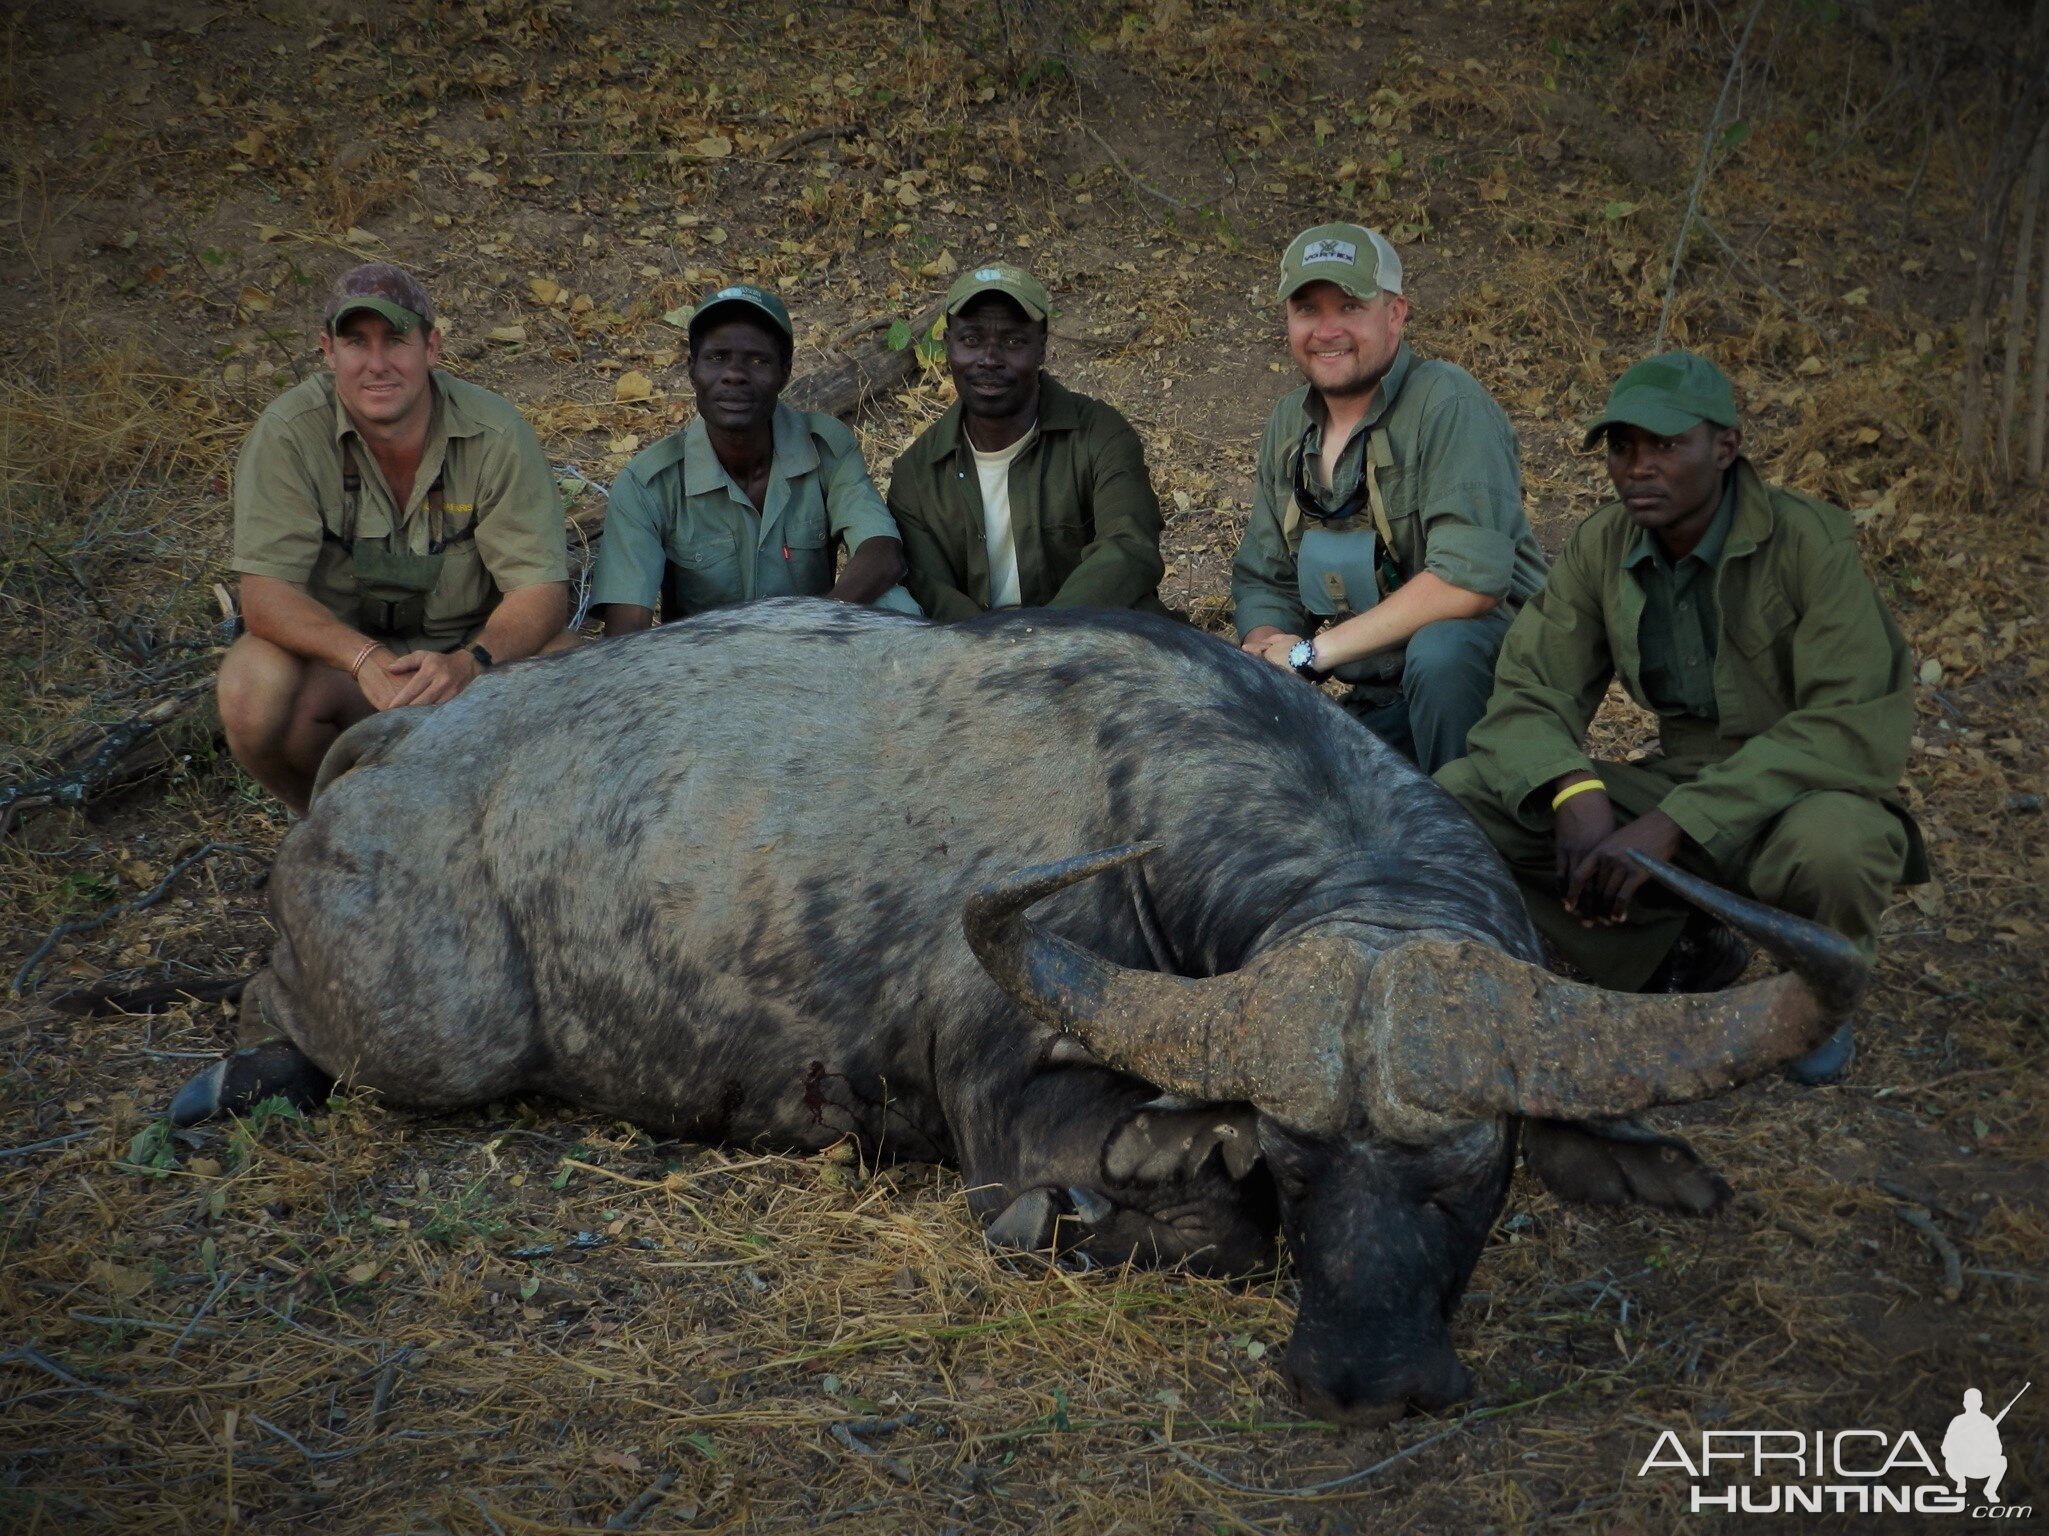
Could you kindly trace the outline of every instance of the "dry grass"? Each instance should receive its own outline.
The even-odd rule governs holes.
[[[149,1019],[69,1019],[44,1003],[86,977],[247,970],[267,947],[258,863],[215,859],[158,905],[59,947],[47,986],[0,1017],[0,1524],[17,1531],[572,1532],[636,1513],[639,1530],[1661,1531],[1682,1520],[1683,1485],[1632,1476],[1660,1428],[1911,1426],[1932,1443],[1966,1383],[2003,1398],[2045,1352],[2045,836],[2041,595],[2049,562],[2039,490],[1982,511],[1947,469],[1955,350],[1930,263],[1964,196],[1946,156],[1919,157],[1910,94],[1889,93],[1885,50],[1802,12],[1761,42],[1752,142],[1718,171],[1702,207],[1778,292],[1708,247],[1688,263],[1676,313],[1684,334],[1731,365],[1763,466],[1858,511],[1865,554],[1919,653],[1935,659],[1907,784],[1941,878],[1895,903],[1851,1085],[1807,1094],[1773,1081],[1671,1119],[1742,1191],[1712,1223],[1568,1209],[1520,1178],[1456,1327],[1482,1394],[1465,1414],[1348,1435],[1300,1418],[1272,1368],[1294,1312],[1286,1272],[1239,1285],[997,1262],[982,1250],[952,1172],[668,1145],[552,1106],[506,1105],[430,1122],[349,1098],[330,1113],[168,1135],[158,1107],[234,1030],[219,1007]],[[889,23],[847,11],[827,30],[711,12],[597,34],[547,5],[340,24],[315,39],[240,15],[186,50],[221,101],[193,119],[109,106],[105,150],[77,156],[18,86],[6,98],[33,230],[79,230],[84,257],[37,268],[64,323],[18,342],[0,371],[0,783],[162,686],[203,685],[219,633],[207,586],[225,571],[225,462],[309,304],[289,269],[340,258],[331,245],[235,245],[228,213],[161,244],[148,210],[96,202],[152,154],[189,150],[190,193],[263,225],[337,232],[364,218],[450,295],[462,367],[527,404],[554,453],[601,479],[682,409],[612,402],[610,378],[635,365],[678,392],[666,305],[744,273],[788,285],[806,349],[865,317],[919,309],[933,258],[1012,247],[971,215],[994,194],[1097,324],[1148,322],[1129,347],[1062,351],[1060,368],[1140,421],[1169,507],[1170,592],[1217,627],[1275,345],[1242,323],[1268,289],[1271,249],[1315,216],[1348,161],[1369,217],[1432,224],[1419,253],[1443,295],[1416,315],[1417,344],[1486,380],[1522,430],[1532,511],[1552,546],[1600,493],[1575,428],[1655,325],[1683,184],[1632,181],[1661,154],[1685,163],[1727,51],[1709,8],[1534,7],[1485,36],[1416,7],[1388,60],[1323,57],[1312,12],[1166,0],[1118,16],[1066,0]],[[11,968],[55,923],[136,895],[203,839],[273,848],[283,817],[204,753],[114,804],[36,817],[0,845],[0,958]],[[272,45],[379,103],[383,136],[353,180],[308,153],[307,83],[264,78]],[[1105,164],[1069,121],[1074,104],[1115,140],[1159,120],[1189,154],[1137,172],[1221,197],[1213,214],[1181,215]],[[861,423],[877,471],[948,401],[928,376]],[[2040,1505],[2049,1481],[2041,1418],[2015,1413],[2009,1488]],[[1896,1211],[1922,1203],[1959,1252],[1964,1293],[1946,1302],[1938,1254]],[[551,275],[597,297],[588,311],[528,302],[527,278]],[[759,157],[791,132],[860,124],[776,166]],[[474,340],[517,318],[546,340],[511,350]],[[1599,728],[1621,750],[1644,723],[1618,707]],[[256,131],[247,172],[225,169],[218,147]],[[716,131],[733,144],[724,160],[679,152]],[[1003,76],[1004,18],[1028,88]],[[277,296],[267,316],[240,307],[245,285]],[[219,324],[165,327],[165,305]]]

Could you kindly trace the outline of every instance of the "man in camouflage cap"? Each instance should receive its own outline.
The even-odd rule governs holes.
[[[963,273],[946,295],[945,349],[958,400],[895,461],[888,502],[903,532],[912,594],[935,620],[963,619],[992,608],[1031,607],[1165,610],[1159,602],[1161,516],[1138,436],[1114,408],[1067,389],[1043,369],[1052,301],[1043,285],[1022,268],[994,262]]]
[[[1306,230],[1287,247],[1279,287],[1291,352],[1307,383],[1275,404],[1261,444],[1252,512],[1232,569],[1235,621],[1244,650],[1314,682],[1331,676],[1356,685],[1343,704],[1370,728],[1430,772],[1463,754],[1467,732],[1485,708],[1495,657],[1516,609],[1542,584],[1547,566],[1522,507],[1518,443],[1505,413],[1476,381],[1452,363],[1417,360],[1402,337],[1408,310],[1399,255],[1378,231],[1335,222]]]
[[[1436,776],[1477,818],[1516,873],[1537,926],[1559,951],[1602,986],[1657,991],[1712,990],[1736,980],[1747,956],[1732,934],[1654,896],[1628,853],[1638,849],[1837,930],[1869,956],[1894,883],[1927,878],[1918,830],[1895,796],[1913,722],[1912,664],[1905,642],[1860,565],[1850,518],[1835,507],[1763,482],[1745,457],[1728,379],[1708,360],[1680,350],[1628,369],[1586,435],[1586,447],[1603,441],[1616,496],[1572,533],[1546,585],[1510,630],[1487,713],[1470,735],[1470,755]],[[1612,677],[1658,718],[1661,754],[1637,763],[1596,762],[1586,754],[1585,733]],[[1850,1027],[1789,1070],[1798,1082],[1832,1082],[1852,1059]]]
[[[615,479],[590,597],[609,635],[635,631],[654,624],[658,600],[665,620],[767,596],[824,596],[915,614],[918,608],[899,584],[905,565],[897,529],[867,472],[857,439],[843,423],[825,414],[797,411],[779,400],[790,374],[794,345],[792,321],[780,298],[754,285],[734,284],[711,293],[695,308],[688,326],[690,379],[698,410],[689,424],[641,452]],[[839,549],[847,560],[835,574]]]
[[[340,730],[380,710],[449,700],[495,664],[534,655],[563,634],[567,614],[566,536],[553,475],[531,428],[510,401],[440,370],[441,340],[431,299],[414,276],[379,262],[346,272],[328,297],[320,343],[326,370],[288,390],[265,410],[243,447],[236,471],[234,556],[247,632],[229,650],[218,681],[220,712],[232,752],[247,770],[295,810],[304,812],[320,761]]]

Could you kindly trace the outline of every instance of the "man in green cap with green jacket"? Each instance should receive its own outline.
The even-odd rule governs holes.
[[[1285,307],[1290,351],[1307,382],[1275,405],[1261,443],[1253,508],[1233,568],[1234,617],[1243,649],[1313,682],[1332,675],[1356,686],[1343,703],[1363,723],[1429,771],[1463,754],[1467,732],[1485,708],[1496,656],[1515,610],[1543,583],[1546,562],[1522,509],[1518,442],[1504,412],[1475,380],[1451,363],[1416,360],[1402,337],[1408,309],[1399,256],[1381,234],[1354,224],[1325,224],[1296,236],[1283,257],[1278,296]]]
[[[963,273],[946,295],[945,350],[958,401],[897,459],[888,500],[903,535],[909,566],[908,587],[931,618],[949,621],[1004,607],[1143,609],[1164,614],[1155,592],[1165,569],[1158,545],[1163,524],[1138,437],[1119,413],[1105,404],[1068,390],[1043,369],[1051,302],[1045,287],[1019,267],[994,262]]]
[[[1504,646],[1488,711],[1469,736],[1470,755],[1436,775],[1482,824],[1517,875],[1533,917],[1555,948],[1598,983],[1623,990],[1709,991],[1739,976],[1746,954],[1732,935],[1651,896],[1628,853],[1638,849],[1839,931],[1869,956],[1894,883],[1927,878],[1918,831],[1895,797],[1913,723],[1912,664],[1905,642],[1860,565],[1850,518],[1838,508],[1763,482],[1742,454],[1732,389],[1713,363],[1683,350],[1650,358],[1623,374],[1585,443],[1604,441],[1617,497],[1572,533],[1543,590],[1518,617]],[[1584,736],[1611,678],[1659,718],[1661,754],[1638,763],[1593,762]],[[1849,1026],[1789,1072],[1810,1085],[1839,1078],[1855,1050]]]
[[[779,400],[790,375],[795,340],[788,311],[777,296],[753,285],[735,284],[708,295],[690,318],[688,371],[698,412],[688,425],[637,455],[614,479],[590,599],[608,635],[652,626],[658,606],[669,620],[744,601],[776,596],[823,596],[915,614],[918,609],[900,585],[904,563],[897,529],[869,477],[854,433],[830,415],[796,411]],[[836,572],[836,551],[848,557]]]

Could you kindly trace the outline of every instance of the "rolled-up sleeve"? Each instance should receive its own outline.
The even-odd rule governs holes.
[[[480,487],[476,539],[484,565],[501,594],[536,584],[565,582],[568,578],[566,530],[554,473],[531,427],[522,419],[488,439],[486,464],[478,482]]]
[[[1512,426],[1490,399],[1458,393],[1434,402],[1424,420],[1417,468],[1426,491],[1421,509],[1425,543],[1424,568],[1452,585],[1496,600],[1507,598],[1514,584],[1519,537],[1527,526],[1522,507],[1519,456]]]
[[[653,493],[627,468],[616,477],[609,492],[607,513],[590,594],[592,606],[615,603],[654,609],[660,593],[665,561],[661,510]]]
[[[851,432],[833,421],[839,432],[822,438],[829,457],[824,486],[828,523],[832,535],[850,556],[868,539],[878,537],[902,540],[899,528],[868,472],[858,442]]]
[[[234,479],[234,528],[232,569],[240,574],[265,577],[305,585],[313,574],[322,541],[322,523],[313,476],[289,430],[275,412],[266,412],[251,430],[238,459]]]

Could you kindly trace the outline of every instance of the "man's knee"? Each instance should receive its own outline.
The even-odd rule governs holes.
[[[304,681],[305,663],[270,641],[246,634],[235,640],[223,662],[217,680],[217,698],[222,725],[233,748],[264,744],[283,733],[290,722],[295,701]]]
[[[1413,634],[1407,644],[1404,662],[1404,686],[1409,689],[1413,683],[1428,686],[1478,676],[1491,688],[1492,675],[1504,630],[1486,617],[1475,619],[1449,619],[1427,624]]]
[[[1750,885],[1757,898],[1802,915],[1818,915],[1842,904],[1881,905],[1903,870],[1907,848],[1905,831],[1897,817],[1875,800],[1844,792],[1821,792],[1805,796],[1782,814],[1765,839],[1754,863]]]

